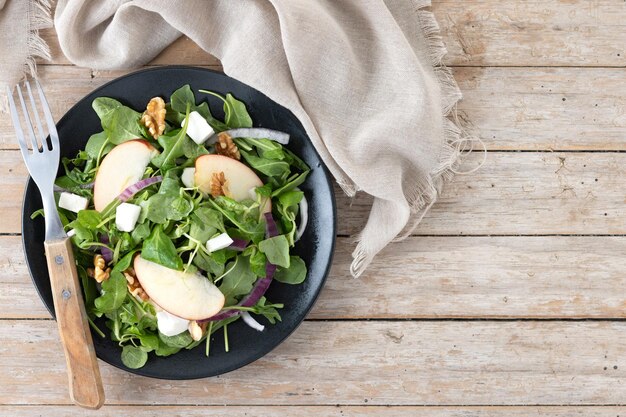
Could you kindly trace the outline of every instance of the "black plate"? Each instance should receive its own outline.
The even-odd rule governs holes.
[[[93,337],[97,356],[110,364],[137,374],[164,379],[190,379],[214,376],[237,369],[262,357],[282,342],[303,320],[313,305],[328,274],[334,249],[336,216],[333,189],[326,169],[297,118],[288,110],[254,89],[221,73],[199,68],[185,67],[164,67],[137,72],[117,79],[97,89],[77,103],[57,124],[62,156],[73,156],[84,147],[89,136],[102,130],[99,119],[91,107],[92,100],[100,96],[112,97],[137,110],[143,109],[151,97],[160,96],[167,100],[173,91],[186,84],[190,84],[198,100],[208,100],[211,109],[218,118],[223,116],[221,103],[213,97],[197,93],[198,89],[213,90],[223,94],[230,93],[246,103],[250,114],[256,126],[272,128],[290,133],[292,139],[287,147],[303,159],[313,169],[306,182],[301,186],[309,202],[309,224],[303,237],[296,245],[294,252],[302,257],[308,266],[308,276],[303,284],[294,286],[273,282],[267,293],[268,300],[277,303],[283,303],[285,307],[280,312],[283,322],[267,326],[262,333],[248,327],[240,320],[229,326],[230,352],[225,353],[222,332],[218,331],[212,338],[210,358],[204,356],[204,343],[193,350],[185,350],[166,358],[156,357],[152,352],[145,367],[136,370],[125,368],[120,359],[121,348],[107,337],[103,339],[94,333]],[[29,219],[32,213],[42,207],[40,196],[35,184],[29,179],[24,196],[22,224],[24,249],[31,276],[41,298],[54,317],[54,309],[43,247],[44,233],[43,218]],[[106,329],[100,320],[99,328]]]

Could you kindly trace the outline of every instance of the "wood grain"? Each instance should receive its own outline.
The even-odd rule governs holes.
[[[623,69],[589,68],[455,68],[455,75],[464,94],[464,99],[459,106],[458,116],[469,124],[469,129],[482,138],[488,149],[493,150],[626,150],[626,85],[623,81],[625,73]],[[129,71],[97,71],[67,66],[48,66],[40,68],[40,75],[49,99],[53,114],[57,120],[79,100],[96,88]],[[14,132],[8,115],[0,114],[0,149],[17,149]]]
[[[530,416],[547,417],[585,417],[591,415],[598,417],[615,417],[626,413],[626,407],[613,406],[589,407],[554,406],[541,407],[479,406],[443,407],[415,406],[392,407],[384,406],[257,406],[253,408],[246,406],[151,406],[105,406],[98,413],[98,417],[118,417],[122,416],[149,417],[160,415],[175,417],[221,417],[225,415],[232,417],[273,417],[281,415],[296,415],[302,417],[410,417],[526,417]],[[69,406],[0,406],[0,415],[15,417],[24,417],[45,415],[47,417],[83,417],[87,414],[82,410]]]
[[[423,322],[401,321],[379,322],[332,322],[306,322],[285,342],[265,357],[244,368],[219,377],[188,381],[166,381],[139,377],[103,364],[101,369],[109,405],[140,404],[213,405],[491,405],[581,405],[622,404],[626,394],[626,363],[626,345],[618,342],[626,331],[625,322]],[[62,356],[54,323],[50,321],[22,321],[2,320],[0,326],[3,388],[0,392],[0,404],[68,404]]]
[[[462,65],[485,66],[622,66],[626,63],[624,47],[626,36],[622,2],[614,0],[552,0],[548,1],[488,0],[459,1],[455,0],[433,0],[433,11],[439,22],[444,40],[450,51],[445,63],[454,66]],[[216,65],[218,61],[203,51],[188,38],[182,37],[152,61],[156,64]],[[44,39],[50,44],[54,64],[70,64],[63,55],[53,30],[49,29],[43,32]]]
[[[442,30],[444,41],[450,50],[446,62],[451,65],[506,66],[623,66],[626,61],[624,46],[626,40],[623,3],[615,0],[551,0],[547,1],[489,0],[458,1],[453,0],[433,0],[433,9]]]
[[[348,274],[353,246],[348,238],[338,238],[334,265],[321,295],[309,317],[313,319],[498,318],[626,318],[626,278],[624,271],[625,238],[605,237],[413,237],[387,248],[356,283]],[[0,237],[0,318],[49,318],[49,314],[38,297],[29,277],[21,252],[19,237]],[[411,295],[407,296],[407,288],[412,288]]]
[[[447,185],[443,194],[414,233],[421,235],[526,235],[549,234],[626,234],[626,224],[623,220],[626,215],[626,190],[623,183],[626,172],[626,153],[524,153],[494,152],[489,154],[487,162],[477,173],[467,176],[460,175]],[[0,187],[1,194],[17,197],[0,200],[0,233],[20,233],[20,201],[26,173],[18,151],[0,151],[0,173],[3,177]],[[337,190],[338,232],[342,235],[356,234],[365,223],[372,199],[362,194],[351,200]],[[468,167],[481,160],[481,155],[472,155],[468,161]]]
[[[103,387],[88,321],[70,239],[67,237],[63,239],[46,241],[44,245],[58,327],[59,334],[64,350],[66,362],[70,397],[75,404],[88,409],[99,409],[105,401]]]

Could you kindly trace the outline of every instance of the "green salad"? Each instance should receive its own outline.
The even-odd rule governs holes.
[[[306,228],[307,211],[304,193],[298,188],[306,179],[310,167],[283,145],[288,143],[289,134],[255,127],[244,103],[229,94],[223,96],[211,91],[199,90],[202,94],[219,98],[223,104],[224,121],[213,116],[206,100],[198,104],[190,86],[185,85],[172,94],[168,102],[159,96],[151,99],[142,113],[111,98],[99,97],[91,104],[101,121],[102,131],[91,136],[86,145],[74,158],[61,160],[66,174],[56,179],[56,195],[61,219],[72,241],[90,325],[102,337],[109,337],[121,346],[121,361],[130,369],[145,366],[150,351],[159,356],[168,356],[204,343],[209,356],[211,334],[221,329],[224,333],[225,350],[228,351],[228,325],[241,318],[254,329],[263,331],[264,326],[257,321],[261,317],[272,325],[281,319],[279,311],[282,306],[263,297],[272,280],[290,284],[301,284],[308,274],[304,260],[290,252]],[[95,318],[105,317],[106,329],[95,324]]]

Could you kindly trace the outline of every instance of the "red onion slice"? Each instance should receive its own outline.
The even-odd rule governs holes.
[[[143,179],[131,185],[124,190],[118,197],[121,202],[125,202],[132,198],[136,193],[149,186],[162,181],[164,177],[160,176],[156,176],[149,178]]]
[[[251,292],[241,301],[236,305],[242,307],[253,307],[265,293],[271,283],[277,267],[270,263],[266,263],[266,276],[257,280]],[[214,316],[200,320],[197,322],[220,321],[240,314],[240,310],[223,310]]]
[[[269,213],[264,213],[264,215],[266,222],[266,238],[270,238],[279,235],[278,228],[276,223],[274,220],[271,212],[267,212]]]
[[[238,128],[227,130],[220,133],[225,133],[234,138],[268,139],[284,145],[288,144],[291,136],[287,133],[265,128]],[[217,140],[219,132],[207,139],[209,144],[215,143]]]
[[[101,246],[100,248],[102,256],[107,263],[111,262],[113,258],[113,252],[107,247]],[[109,237],[105,235],[101,235],[100,238],[101,243],[108,245],[110,242]]]
[[[234,241],[233,242],[229,247],[228,245],[228,249],[238,251],[242,251],[246,249],[249,241],[245,240],[236,238],[230,238]]]

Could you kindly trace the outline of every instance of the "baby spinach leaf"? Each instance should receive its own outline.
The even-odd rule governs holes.
[[[112,270],[112,272],[122,272],[129,268],[131,265],[135,255],[139,250],[140,249],[136,249],[124,255],[115,265]]]
[[[248,257],[240,255],[234,261],[227,264],[226,268],[227,274],[222,278],[222,282],[219,288],[226,298],[225,303],[226,306],[236,304],[237,300],[236,297],[242,296],[248,294],[251,290],[253,285],[257,278],[250,268],[250,261]]]
[[[159,339],[159,345],[155,351],[155,355],[164,357],[169,356],[178,352],[181,348],[169,346],[166,343]]]
[[[159,332],[159,338],[168,346],[178,348],[184,348],[194,341],[188,331],[185,331],[175,336],[167,336]]]
[[[111,272],[110,277],[102,283],[102,295],[94,300],[94,305],[98,312],[103,313],[108,313],[114,311],[122,305],[127,295],[127,291],[126,278],[121,273],[116,271],[117,272]]]
[[[137,244],[141,242],[150,235],[150,227],[149,222],[145,222],[137,225],[136,225],[135,229],[131,232],[131,236],[135,244]]]
[[[122,363],[127,367],[133,369],[137,369],[143,367],[147,361],[148,357],[148,353],[141,349],[141,348],[130,345],[123,346],[121,357]]]
[[[289,247],[288,239],[283,235],[279,235],[262,241],[258,243],[259,250],[265,254],[270,263],[286,268],[290,268]]]
[[[178,255],[175,246],[170,238],[165,234],[161,225],[155,226],[150,235],[144,242],[142,248],[141,255],[143,259],[154,262],[171,269],[180,270],[184,269],[182,259]]]
[[[114,99],[107,97],[97,97],[92,103],[92,107],[100,119],[104,117],[115,109],[124,106],[120,102]]]
[[[224,232],[224,227],[222,214],[219,211],[211,209],[207,207],[198,207],[191,215],[191,219],[190,236],[201,242],[205,242],[219,231]]]
[[[274,279],[280,282],[288,284],[299,284],[303,282],[306,278],[307,270],[305,263],[300,257],[296,256],[290,256],[290,266],[287,268],[278,268],[274,276]]]
[[[303,191],[292,190],[290,191],[286,191],[279,195],[278,199],[280,203],[283,207],[293,207],[298,205],[304,195]]]
[[[111,150],[112,150],[115,145],[109,142],[105,131],[91,135],[85,147],[85,152],[88,154],[90,158],[96,159],[105,155]]]
[[[109,141],[115,145],[120,144],[126,141],[144,137],[146,136],[145,129],[139,124],[141,114],[126,106],[119,106],[104,114],[101,120],[102,127],[106,133]]]

